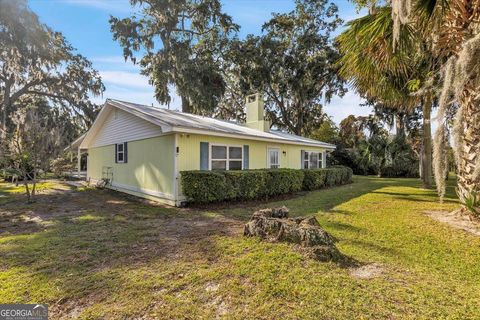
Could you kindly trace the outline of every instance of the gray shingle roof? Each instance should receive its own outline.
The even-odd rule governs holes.
[[[285,142],[323,147],[330,149],[334,149],[335,145],[330,144],[316,140],[303,137],[276,130],[272,130],[265,132],[246,127],[246,126],[229,121],[211,118],[193,114],[185,113],[179,111],[153,107],[112,99],[107,99],[106,103],[123,110],[131,113],[153,123],[157,122],[166,124],[172,127],[172,131],[182,132],[182,129],[205,131],[218,133],[238,135],[238,137],[247,139],[250,137],[271,140],[275,140],[280,143]]]

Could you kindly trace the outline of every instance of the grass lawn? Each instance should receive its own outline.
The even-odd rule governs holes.
[[[265,243],[242,236],[242,226],[256,208],[237,205],[231,208],[208,211],[196,209],[173,209],[141,202],[114,192],[95,190],[70,191],[49,184],[34,204],[28,204],[6,184],[0,184],[0,303],[49,303],[51,318],[171,318],[299,319],[383,319],[387,318],[436,319],[478,319],[480,315],[480,238],[435,221],[424,214],[425,210],[452,210],[457,206],[452,185],[445,203],[439,204],[434,191],[420,190],[418,181],[413,179],[382,179],[370,177],[355,177],[355,184],[303,194],[290,199],[265,204],[261,207],[287,205],[293,216],[314,214],[324,228],[338,239],[337,248],[361,264],[378,263],[384,270],[377,278],[362,280],[351,275],[349,269],[333,262],[322,263],[304,258],[289,245]]]

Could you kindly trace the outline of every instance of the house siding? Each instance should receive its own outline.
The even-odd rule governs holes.
[[[324,148],[277,143],[251,140],[220,137],[194,134],[177,134],[177,144],[179,151],[177,158],[177,167],[179,172],[187,170],[200,170],[200,142],[206,142],[213,144],[236,145],[242,146],[249,145],[249,169],[261,169],[267,167],[267,148],[272,147],[280,148],[280,167],[284,168],[301,169],[301,150],[325,152]],[[182,196],[182,189],[179,182],[179,195]]]
[[[125,192],[156,200],[160,200],[164,202],[174,201],[175,197],[175,189],[174,185],[175,169],[174,151],[175,147],[175,134],[171,134],[157,137],[128,142],[128,163],[115,163],[115,145],[111,144],[106,146],[89,148],[88,153],[87,177],[94,181],[102,179],[102,175],[103,167],[111,167],[113,172],[112,183],[112,188]]]
[[[200,170],[200,142],[206,142],[213,144],[238,145],[249,145],[249,169],[259,169],[267,167],[267,148],[272,147],[276,147],[280,149],[280,168],[301,169],[301,150],[324,152],[324,148],[277,143],[259,141],[244,139],[240,139],[220,137],[204,135],[190,134],[178,134],[178,145],[179,149],[178,162],[178,171],[189,170]]]
[[[90,143],[90,147],[95,147],[106,146],[127,141],[132,141],[139,140],[162,135],[162,131],[160,127],[129,113],[119,109],[115,108],[109,112],[101,128]]]

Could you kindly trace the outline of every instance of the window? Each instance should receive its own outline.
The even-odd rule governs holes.
[[[279,162],[279,151],[281,151],[277,148],[268,148],[268,167],[272,169],[275,169],[280,167]]]
[[[229,147],[229,159],[228,170],[241,170],[242,168],[242,158],[243,152],[242,147]]]
[[[304,153],[303,164],[303,168],[306,169],[311,169],[322,168],[323,166],[323,153],[318,152],[306,151]]]
[[[211,145],[211,161],[210,166],[211,170],[242,170],[243,156],[243,148],[239,146]]]
[[[115,149],[116,153],[115,155],[115,159],[117,163],[127,163],[127,144],[126,142],[124,143],[116,144],[116,148]]]
[[[212,146],[211,151],[211,160],[212,158],[211,165],[211,169],[214,170],[227,170],[227,147],[225,146]]]

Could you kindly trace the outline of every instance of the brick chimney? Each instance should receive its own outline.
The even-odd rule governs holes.
[[[246,97],[246,125],[247,127],[261,131],[267,132],[270,130],[271,122],[265,119],[265,114],[263,97],[260,93],[256,93]]]

